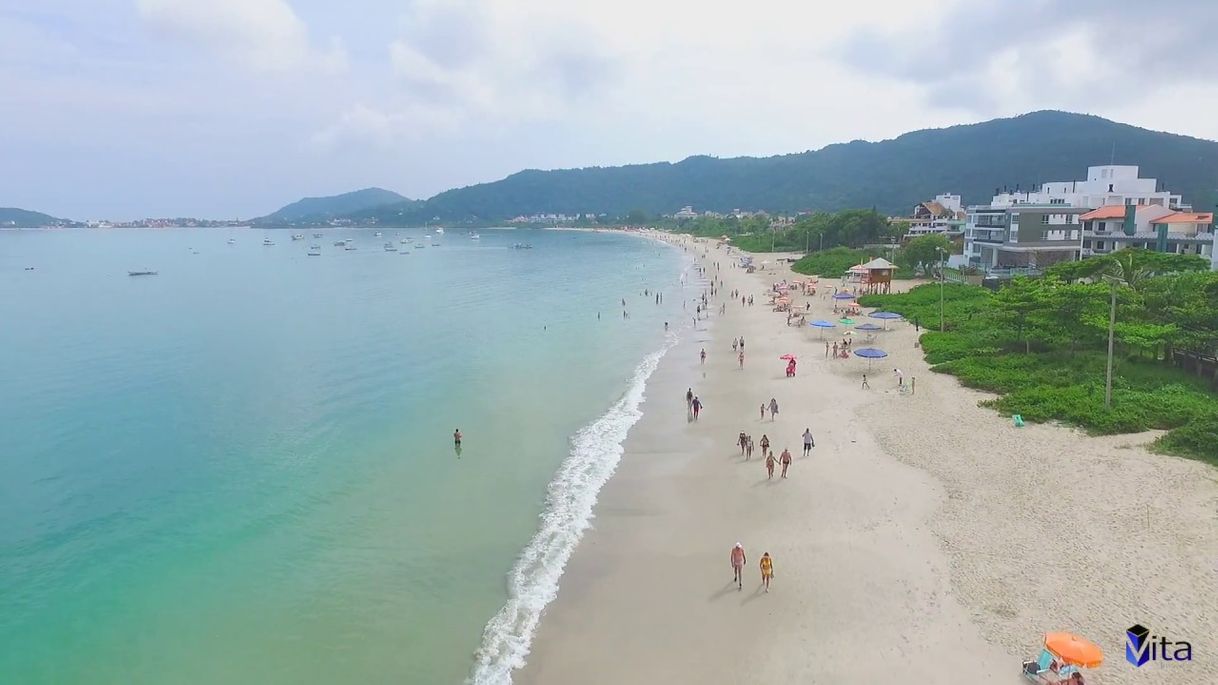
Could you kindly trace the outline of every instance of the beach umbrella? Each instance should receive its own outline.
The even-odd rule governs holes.
[[[839,323],[846,325],[852,325],[856,322],[848,317],[844,317],[839,319]]]
[[[887,330],[886,326],[888,321],[891,320],[902,319],[901,315],[893,312],[877,311],[878,312],[873,312],[868,315],[869,317],[884,320],[884,330]]]
[[[854,350],[854,354],[859,357],[864,358],[868,360],[868,369],[870,372],[872,362],[876,359],[880,359],[886,357],[887,353],[876,348],[862,348]]]
[[[1055,632],[1045,634],[1044,644],[1046,649],[1056,655],[1067,664],[1087,668],[1095,668],[1101,666],[1103,659],[1102,650],[1098,646],[1083,638],[1067,632]]]
[[[779,357],[780,360],[789,361],[793,361],[797,359],[794,355],[788,353],[783,355]]]
[[[840,292],[833,295],[833,299],[838,300],[851,300],[855,299],[855,295],[845,292]]]
[[[824,329],[835,328],[837,324],[824,320],[815,320],[808,323],[809,326],[819,328],[821,333],[821,339],[824,339]]]
[[[855,326],[856,331],[857,330],[872,332],[881,330],[885,330],[881,326],[870,323],[866,323]]]

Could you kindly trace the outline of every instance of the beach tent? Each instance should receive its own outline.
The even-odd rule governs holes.
[[[868,314],[869,317],[884,320],[884,330],[887,330],[886,326],[889,320],[897,320],[902,318],[902,315],[892,312],[879,311]]]
[[[887,353],[876,348],[862,348],[854,350],[854,354],[859,357],[864,358],[868,360],[868,369],[870,372],[872,363],[876,359],[881,359],[887,357]]]
[[[820,329],[822,340],[824,337],[824,332],[826,329],[835,328],[837,324],[824,320],[815,320],[808,323],[808,326]]]

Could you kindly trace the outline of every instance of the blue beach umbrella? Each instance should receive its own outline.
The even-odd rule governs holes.
[[[819,328],[821,333],[821,339],[823,339],[825,329],[835,328],[837,324],[824,320],[815,320],[808,323],[808,326]]]
[[[864,358],[868,360],[868,369],[870,372],[872,363],[876,359],[881,359],[888,356],[886,352],[876,348],[862,348],[854,350],[854,354],[859,357]]]
[[[853,300],[856,296],[852,294],[845,292],[838,292],[831,297],[836,300]]]
[[[855,327],[856,330],[872,332],[881,330],[885,330],[880,326],[875,324],[869,323],[865,323]]]
[[[888,321],[891,320],[901,319],[902,315],[892,312],[879,311],[868,314],[869,317],[884,320],[884,330],[887,330],[886,326]]]

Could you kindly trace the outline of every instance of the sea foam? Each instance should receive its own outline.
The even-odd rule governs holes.
[[[589,528],[598,494],[615,470],[623,453],[623,443],[629,431],[642,415],[640,407],[645,397],[646,382],[662,358],[679,340],[670,332],[663,347],[647,356],[636,368],[629,386],[620,399],[603,415],[577,432],[571,439],[571,449],[549,485],[537,532],[524,549],[508,577],[508,600],[496,615],[489,620],[484,630],[482,644],[475,655],[475,665],[467,683],[474,685],[508,685],[513,671],[523,666],[543,610],[557,595],[559,579],[583,533]]]

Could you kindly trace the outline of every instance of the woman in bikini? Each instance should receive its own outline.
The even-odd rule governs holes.
[[[765,463],[768,473],[767,480],[772,480],[774,472],[775,466],[776,461],[773,453],[769,452],[765,459]]]
[[[760,446],[764,454],[768,453],[770,444],[770,442],[767,435],[763,434],[763,435],[760,441]]]
[[[766,592],[768,593],[771,579],[774,577],[773,566],[773,562],[768,552],[765,552],[761,558],[760,562],[760,566],[762,581]]]

